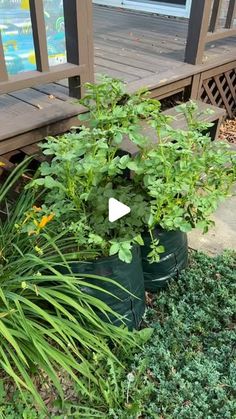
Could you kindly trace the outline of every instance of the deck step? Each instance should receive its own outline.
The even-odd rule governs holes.
[[[200,121],[205,122],[213,123],[213,125],[209,131],[212,141],[218,138],[219,130],[222,120],[226,116],[226,112],[224,109],[204,103],[200,101],[194,101],[198,106],[198,112],[201,114],[199,118]],[[184,114],[178,111],[178,105],[162,112],[165,115],[171,116],[174,118],[171,124],[172,128],[176,129],[187,130],[187,123]],[[153,143],[157,143],[157,138],[155,130],[148,125],[143,122],[143,133],[150,138]],[[127,139],[125,139],[122,144],[122,149],[127,152],[134,154],[139,151],[138,147]],[[204,114],[205,111],[210,109],[212,112],[209,114]]]

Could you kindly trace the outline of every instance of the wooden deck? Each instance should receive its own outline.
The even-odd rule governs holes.
[[[203,65],[192,65],[184,63],[184,55],[188,25],[188,21],[181,19],[169,18],[99,6],[94,6],[95,58],[95,71],[99,80],[99,74],[104,74],[124,80],[127,84],[127,90],[133,91],[141,87],[147,87],[152,91],[152,95],[160,99],[181,91],[186,88],[190,97],[203,99],[206,103],[210,96],[211,102],[217,101],[217,95],[214,91],[214,82],[218,87],[218,91],[223,81],[220,75],[225,74],[225,80],[229,82],[227,87],[231,102],[236,100],[236,38],[228,38],[208,44],[205,55]],[[68,130],[72,125],[79,124],[76,115],[83,111],[81,107],[74,104],[74,99],[68,97],[68,89],[64,81],[30,88],[0,96],[0,155],[36,142],[48,135],[53,135]],[[203,89],[199,98],[201,81]],[[213,77],[213,82],[207,83]]]
[[[164,17],[124,10],[105,7],[95,7],[94,19],[95,39],[95,69],[97,73],[109,74],[109,75],[120,78],[128,83],[155,75],[160,75],[160,79],[165,78],[166,72],[184,72],[193,67],[184,63],[184,58],[188,26],[188,20],[184,19],[172,18]],[[215,60],[223,60],[229,54],[236,59],[236,39],[233,37],[208,44],[205,55],[204,60],[205,65],[209,64]]]

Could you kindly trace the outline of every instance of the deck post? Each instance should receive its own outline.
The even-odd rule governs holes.
[[[64,10],[66,43],[67,55],[67,62],[76,65],[84,65],[85,67],[81,75],[69,78],[69,88],[70,96],[80,98],[83,94],[83,84],[86,82],[94,82],[94,62],[93,39],[93,29],[92,0],[63,0]]]
[[[2,40],[1,33],[1,29],[0,32],[0,81],[3,82],[8,80],[8,75],[5,61],[4,54],[4,50]]]
[[[191,12],[190,15],[188,32],[186,48],[185,53],[185,62],[192,64],[201,64],[202,62],[206,39],[209,27],[210,16],[211,12],[212,0],[192,0]]]
[[[43,0],[30,0],[30,11],[32,26],[34,46],[35,51],[36,65],[38,72],[49,72],[49,65],[47,45],[47,39],[45,22],[44,15],[44,9]]]
[[[190,95],[190,99],[195,100],[199,99],[200,92],[201,80],[201,73],[193,75],[192,80],[191,91]]]
[[[233,26],[234,20],[236,13],[236,0],[230,0],[226,19],[225,28],[228,29],[232,28]]]
[[[221,12],[222,6],[222,0],[215,0],[213,4],[212,12],[210,21],[209,30],[211,32],[215,32],[217,29]]]

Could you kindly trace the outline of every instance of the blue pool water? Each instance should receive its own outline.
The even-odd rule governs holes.
[[[8,72],[10,75],[17,74],[24,71],[36,70],[33,37],[29,10],[22,10],[20,1],[12,7],[10,7],[10,0],[5,0],[4,5],[0,9],[0,27],[2,38],[6,63]],[[49,11],[45,11],[45,17],[47,32],[47,36],[49,60],[50,65],[55,65],[66,61],[65,46],[65,39],[62,7],[54,11],[55,7],[51,10],[48,6]]]

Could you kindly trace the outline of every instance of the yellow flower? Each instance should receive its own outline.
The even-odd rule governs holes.
[[[36,252],[40,255],[43,255],[43,252],[41,248],[37,246],[34,247],[34,248]]]
[[[43,229],[54,217],[54,214],[53,213],[47,216],[48,215],[45,215],[43,216],[39,224],[38,225],[39,229]]]
[[[33,208],[34,212],[38,212],[42,211],[42,208],[41,207],[33,206]]]
[[[4,167],[5,165],[5,163],[0,161],[0,167]]]

